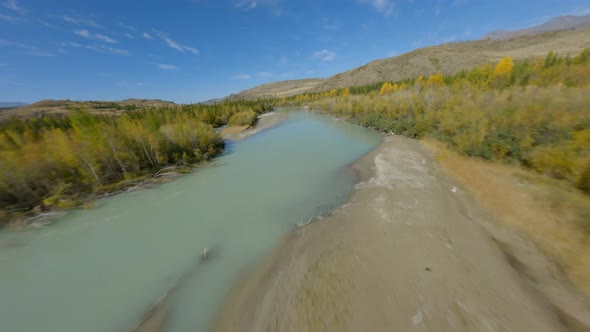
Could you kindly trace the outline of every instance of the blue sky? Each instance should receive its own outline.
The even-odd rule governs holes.
[[[493,30],[522,28],[541,23],[554,16],[569,14],[590,14],[590,0],[584,0],[347,0],[118,0],[0,0],[0,101],[32,102],[44,99],[100,100],[120,100],[128,98],[157,98],[183,103],[196,102],[219,97],[264,83],[280,80],[329,76],[364,64],[370,61],[403,53],[422,47],[451,41],[477,39]]]

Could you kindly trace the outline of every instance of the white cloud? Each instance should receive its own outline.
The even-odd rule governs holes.
[[[87,45],[78,43],[70,42],[68,43],[62,43],[60,44],[61,46],[77,48],[92,50],[100,53],[112,55],[121,55],[126,56],[130,54],[129,51],[122,49],[115,48],[104,45]]]
[[[67,22],[77,25],[82,26],[88,26],[97,28],[101,26],[94,21],[90,19],[83,16],[78,16],[74,17],[70,16],[62,16],[62,19]]]
[[[198,49],[192,47],[184,46],[172,39],[162,32],[158,31],[156,31],[156,35],[164,41],[167,45],[169,47],[179,51],[183,53],[187,52],[191,53],[195,55],[198,55],[199,53]]]
[[[314,53],[312,57],[316,60],[327,61],[331,61],[335,59],[336,57],[336,53],[330,50],[325,49]]]
[[[3,7],[16,12],[20,14],[26,14],[26,10],[21,7],[17,4],[15,0],[5,0],[0,3]]]
[[[99,34],[93,34],[89,32],[89,31],[85,29],[80,29],[82,30],[77,30],[73,33],[82,37],[90,39],[94,39],[109,43],[117,43],[117,41],[105,35]]]
[[[9,41],[0,39],[0,46],[17,48],[18,49],[22,49],[26,51],[25,54],[30,55],[42,57],[50,57],[55,55],[47,51],[41,49],[35,46],[14,42]]]
[[[255,9],[257,6],[257,1],[255,0],[240,0],[236,5],[237,8],[239,8],[247,10]]]
[[[394,57],[398,55],[400,53],[394,50],[389,52],[386,54],[390,57]]]
[[[123,36],[131,39],[135,39],[135,37],[129,33],[125,33],[124,35],[123,33]]]
[[[258,10],[264,7],[271,15],[276,16],[282,16],[281,0],[232,0],[235,4],[235,8],[243,11]]]
[[[6,15],[0,13],[0,21],[3,21],[11,23],[15,23],[19,20],[14,17],[13,17]]]
[[[83,29],[81,30],[74,31],[74,34],[87,38],[90,38],[90,34],[88,30]]]
[[[121,49],[114,48],[103,45],[99,45],[99,46],[92,47],[89,49],[93,49],[99,52],[107,54],[120,55],[129,55],[129,51]]]
[[[149,34],[144,32],[142,36],[142,38],[152,40],[155,38],[153,37]]]
[[[357,0],[362,4],[369,4],[376,10],[380,13],[386,16],[389,16],[393,14],[395,8],[395,4],[393,0]]]
[[[248,74],[241,74],[237,75],[231,78],[234,80],[247,80],[252,78],[252,76]]]
[[[169,47],[177,50],[184,53],[185,51],[183,47],[175,41],[165,36],[160,35],[159,37],[163,39]]]
[[[184,49],[189,52],[195,55],[198,55],[199,54],[199,50],[195,48],[190,47],[186,47],[185,45]]]
[[[265,78],[272,77],[273,75],[272,73],[268,72],[259,72],[255,74],[257,75],[256,76],[263,78]]]
[[[168,64],[159,64],[158,67],[159,69],[164,70],[172,70],[176,69],[176,66]]]
[[[119,26],[120,26],[126,29],[131,31],[136,32],[138,31],[137,28],[134,27],[123,23],[121,22],[119,22]]]
[[[279,62],[282,64],[287,64],[288,62],[288,58],[283,56],[283,57],[280,58]]]
[[[117,43],[117,41],[105,35],[100,34],[96,34],[94,35],[96,39],[109,43]]]

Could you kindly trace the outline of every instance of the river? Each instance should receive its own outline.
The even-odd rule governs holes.
[[[269,255],[285,234],[311,217],[323,214],[345,202],[354,188],[356,177],[348,165],[380,144],[381,135],[363,128],[330,118],[305,112],[292,112],[283,123],[238,142],[228,144],[227,152],[214,161],[214,166],[203,168],[169,183],[149,189],[118,195],[98,201],[95,209],[73,211],[46,228],[23,231],[3,231],[0,235],[0,242],[23,244],[0,249],[0,330],[9,332],[128,331],[139,321],[149,306],[174,286],[182,275],[187,278],[169,299],[170,309],[166,318],[167,331],[203,331],[210,323],[232,286],[244,271]],[[201,263],[202,250],[208,247],[209,258]]]

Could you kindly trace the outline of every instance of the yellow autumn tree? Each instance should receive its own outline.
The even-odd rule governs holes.
[[[442,74],[439,72],[435,73],[437,74],[432,75],[428,78],[427,85],[427,86],[434,87],[439,87],[444,85],[444,80]]]
[[[506,56],[495,66],[492,75],[492,82],[497,88],[501,88],[507,86],[510,82],[511,77],[514,65],[512,58],[508,56]]]
[[[343,91],[342,89],[340,94],[342,97],[346,97],[350,95],[350,92],[349,88],[344,88]]]
[[[382,86],[380,90],[380,95],[383,95],[388,94],[394,91],[394,88],[392,84],[388,82],[385,82]]]
[[[334,97],[338,95],[338,90],[334,89],[330,90],[328,94],[330,97]]]
[[[496,65],[494,69],[493,74],[494,77],[505,76],[510,75],[512,72],[514,65],[512,58],[508,56],[506,56]]]
[[[416,78],[415,83],[415,85],[420,86],[423,84],[424,80],[424,76],[420,75],[422,76],[418,76],[420,77]]]

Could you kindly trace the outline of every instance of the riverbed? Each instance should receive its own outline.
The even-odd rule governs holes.
[[[96,209],[72,211],[48,227],[24,231],[5,231],[0,234],[0,242],[12,244],[0,249],[0,318],[2,330],[14,332],[27,331],[128,331],[138,324],[149,308],[171,290],[164,319],[167,331],[202,331],[208,326],[241,273],[266,258],[284,235],[314,217],[324,215],[347,201],[358,179],[350,164],[372,150],[381,142],[381,134],[341,121],[305,112],[292,112],[284,122],[241,141],[229,143],[225,154],[215,160],[214,165],[155,188],[118,195],[98,201]]]

